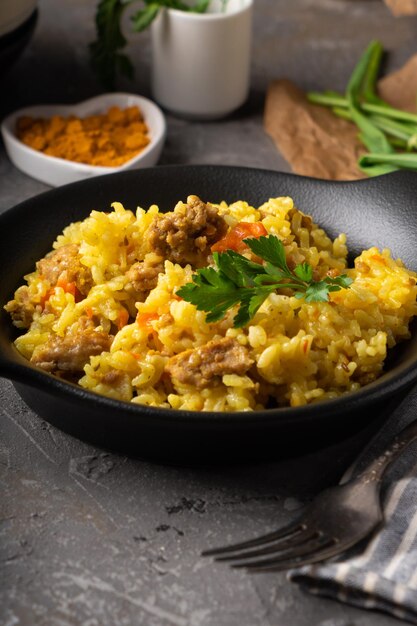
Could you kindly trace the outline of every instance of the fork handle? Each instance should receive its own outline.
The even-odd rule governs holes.
[[[415,440],[417,439],[417,420],[414,420],[395,436],[394,440],[384,452],[380,455],[359,475],[358,480],[364,483],[373,482],[377,482],[381,480],[386,470],[401,454],[405,448]]]

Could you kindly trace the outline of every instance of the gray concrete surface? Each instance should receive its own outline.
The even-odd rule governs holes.
[[[290,460],[252,466],[197,468],[166,467],[102,451],[65,435],[39,419],[22,402],[9,381],[0,380],[0,626],[394,626],[399,621],[380,614],[361,611],[336,602],[305,595],[282,574],[249,576],[199,557],[201,549],[265,532],[293,517],[302,505],[327,484],[334,483],[365,439],[360,437],[317,453]],[[161,163],[224,163],[289,170],[262,129],[263,96],[270,79],[287,76],[305,88],[343,88],[357,56],[372,37],[379,37],[389,51],[388,68],[398,67],[416,48],[417,19],[393,19],[383,4],[378,0],[255,0],[252,94],[247,105],[235,115],[222,121],[203,124],[168,117],[168,136]],[[0,79],[0,115],[30,103],[75,102],[101,92],[87,62],[87,43],[93,39],[94,0],[40,0],[40,18],[33,41],[9,73]],[[0,147],[0,211],[48,188],[14,169]],[[119,81],[119,89],[149,95],[149,40],[146,34],[130,37],[129,52],[137,65],[135,82]]]

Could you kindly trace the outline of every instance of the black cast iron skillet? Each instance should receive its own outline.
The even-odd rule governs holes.
[[[36,262],[50,250],[53,241],[67,224],[86,217],[92,209],[109,210],[110,203],[116,200],[133,210],[139,205],[146,208],[155,202],[164,210],[172,210],[177,201],[192,193],[213,202],[243,199],[256,206],[271,197],[286,195],[293,197],[298,208],[310,214],[332,236],[345,232],[353,255],[373,245],[390,248],[395,257],[401,257],[409,268],[417,271],[417,173],[398,172],[377,178],[355,182],[329,182],[271,171],[225,166],[168,166],[125,172],[84,181],[55,189],[20,204],[0,216],[0,375],[12,380],[19,394],[38,415],[70,434],[106,447],[160,460],[179,462],[211,462],[263,458],[304,451],[343,438],[367,425],[400,399],[417,378],[417,333],[392,352],[383,377],[354,393],[329,401],[298,408],[269,409],[264,411],[228,414],[178,411],[153,408],[108,399],[56,378],[32,366],[15,349],[12,342],[17,333],[2,308],[22,281],[22,276],[32,271]]]

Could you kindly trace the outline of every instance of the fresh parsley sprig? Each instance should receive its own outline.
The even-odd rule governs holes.
[[[284,246],[278,237],[271,235],[243,240],[251,251],[263,260],[264,264],[256,263],[232,250],[212,254],[216,266],[198,269],[191,282],[181,287],[176,293],[185,300],[195,305],[197,309],[207,312],[207,322],[216,322],[223,318],[228,310],[238,305],[238,311],[233,321],[236,328],[245,326],[253,317],[269,295],[281,289],[293,289],[297,298],[304,298],[308,302],[324,302],[328,300],[329,293],[349,287],[353,281],[345,274],[334,277],[326,277],[317,281],[313,279],[313,268],[307,263],[298,264],[292,271],[288,266]]]

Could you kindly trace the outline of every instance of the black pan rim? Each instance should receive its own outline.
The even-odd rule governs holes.
[[[51,198],[55,195],[58,197],[69,190],[75,190],[93,182],[99,185],[101,181],[124,177],[134,177],[140,172],[153,172],[157,171],[162,174],[165,171],[170,172],[174,171],[183,172],[184,170],[191,171],[222,171],[229,170],[235,172],[247,173],[255,171],[267,175],[277,175],[278,177],[308,181],[310,184],[320,186],[324,185],[332,187],[337,186],[348,186],[357,187],[359,184],[365,186],[373,183],[376,178],[366,178],[355,180],[329,180],[300,175],[293,173],[248,166],[234,165],[202,164],[179,165],[173,164],[159,165],[141,169],[143,170],[133,169],[96,176],[70,183],[57,187],[49,189],[25,200],[3,211],[0,215],[0,224],[5,219],[13,212],[26,208],[27,205],[32,205],[34,201],[39,202],[46,198]],[[382,175],[377,178],[382,179],[398,179],[402,176],[405,180],[414,173],[403,170]]]
[[[259,411],[219,412],[206,412],[188,411],[146,406],[112,399],[84,389],[74,384],[68,383],[25,363],[25,359],[16,351],[17,356],[12,362],[0,354],[0,366],[1,374],[12,379],[41,389],[54,395],[66,395],[84,402],[102,406],[115,411],[120,411],[138,418],[146,416],[161,422],[168,422],[209,424],[214,422],[220,425],[280,422],[301,422],[307,419],[312,420],[318,416],[336,414],[340,411],[353,410],[357,407],[390,398],[393,394],[409,387],[417,378],[417,360],[407,367],[400,368],[393,374],[385,374],[373,382],[357,391],[336,398],[299,407],[281,407]],[[202,172],[231,171],[244,174],[252,171],[289,179],[302,179],[313,185],[348,186],[356,187],[373,184],[374,179],[363,179],[356,181],[329,181],[261,168],[256,168],[237,165],[197,164],[193,165],[163,165],[143,170],[131,170],[97,177],[73,183],[44,192],[4,211],[0,216],[0,226],[17,213],[31,208],[33,204],[42,202],[44,198],[61,198],[68,190],[75,191],[93,183],[98,184],[104,179],[110,183],[110,179],[117,177],[135,178],[140,171],[157,170],[162,176],[164,171],[173,172],[191,171]],[[397,182],[401,179],[407,180],[411,173],[402,171],[385,175],[381,178],[391,178]],[[2,363],[2,358],[7,361]]]

